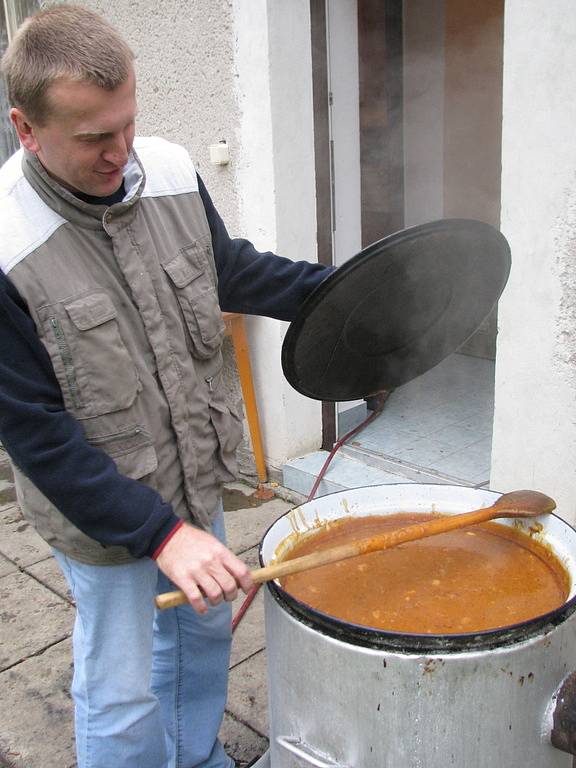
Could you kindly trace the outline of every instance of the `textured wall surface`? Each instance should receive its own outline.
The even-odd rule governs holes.
[[[231,234],[238,235],[238,198],[236,173],[238,148],[237,135],[240,116],[237,102],[234,57],[234,40],[231,2],[224,0],[164,0],[160,3],[144,0],[114,2],[110,0],[87,0],[83,4],[100,13],[122,33],[135,52],[139,111],[136,128],[140,135],[158,135],[181,144],[187,148]],[[230,401],[237,404],[242,398],[232,344],[227,342],[224,347],[224,374]],[[215,166],[209,163],[209,145],[225,139],[229,142],[232,161],[228,166]],[[242,472],[253,474],[253,464],[249,449],[248,430],[245,422],[243,449],[240,454]]]
[[[259,248],[269,248],[288,258],[315,261],[317,257],[310,15],[308,0],[234,0],[236,49],[236,65],[238,74],[242,160],[239,165],[239,187],[241,191],[241,226]],[[321,419],[319,403],[299,395],[284,379],[280,363],[281,347],[288,324],[265,318],[250,318],[248,322],[253,358],[255,382],[263,429],[266,454],[271,465],[279,468],[287,458],[304,454],[320,446]]]
[[[315,200],[309,6],[307,0],[292,0],[289,4],[275,0],[161,0],[84,0],[84,4],[100,12],[124,34],[136,53],[139,105],[138,132],[160,135],[186,145],[231,235],[248,237],[261,250],[274,250],[292,259],[316,260]],[[283,378],[279,353],[287,324],[260,318],[250,318],[247,324],[256,390],[266,453],[270,463],[278,467],[288,458],[319,446],[321,426],[319,405],[296,394]],[[231,163],[221,168],[210,164],[208,146],[225,138],[230,145]],[[233,400],[241,397],[231,346],[225,346],[226,376]]]
[[[239,120],[234,71],[234,41],[231,3],[226,0],[164,0],[160,3],[149,0],[86,0],[83,4],[101,13],[124,35],[136,54],[139,112],[137,130],[142,135],[157,135],[182,144],[190,151],[193,160],[231,233],[236,233],[238,204],[236,186],[234,156],[237,150],[236,133]],[[212,166],[209,161],[208,146],[225,138],[231,145],[232,162],[226,167]]]
[[[556,319],[556,343],[554,349],[554,362],[556,368],[576,394],[576,170],[566,187],[560,192],[560,207],[553,231],[554,239],[555,271],[560,287],[560,299]]]
[[[513,264],[511,276],[499,306],[499,331],[496,366],[496,398],[491,486],[503,491],[516,487],[539,488],[557,499],[559,514],[571,521],[576,521],[576,197],[576,145],[574,138],[576,103],[573,92],[573,74],[576,68],[576,19],[572,0],[560,0],[548,6],[544,15],[539,0],[507,0],[506,11],[504,70],[503,131],[502,228],[511,243]]]

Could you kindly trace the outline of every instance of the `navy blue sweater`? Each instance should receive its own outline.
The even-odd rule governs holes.
[[[113,460],[102,451],[86,442],[81,426],[65,408],[49,356],[39,338],[25,303],[9,279],[0,270],[0,439],[15,464],[70,521],[85,533],[105,546],[124,545],[134,557],[150,556],[179,521],[170,505],[164,502],[156,491],[119,473]],[[262,315],[290,321],[309,292],[330,273],[330,269],[317,264],[291,261],[268,252],[260,253],[245,239],[231,239],[200,178],[199,188],[209,223],[219,281],[219,301],[223,311]]]

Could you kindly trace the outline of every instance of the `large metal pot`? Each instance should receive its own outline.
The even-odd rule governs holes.
[[[515,626],[475,634],[434,636],[391,633],[354,626],[316,611],[291,597],[277,583],[268,584],[265,599],[270,719],[270,765],[274,768],[313,766],[320,768],[487,768],[570,768],[575,751],[574,698],[576,659],[576,531],[555,514],[537,519],[543,528],[536,535],[552,547],[573,578],[569,601],[556,611]],[[315,522],[348,515],[386,514],[401,511],[435,511],[457,513],[491,505],[500,494],[461,486],[403,484],[361,488],[325,496],[305,504],[277,521],[266,534],[260,548],[261,564],[269,564],[281,542],[294,532],[312,526]],[[533,518],[525,524],[535,530]]]

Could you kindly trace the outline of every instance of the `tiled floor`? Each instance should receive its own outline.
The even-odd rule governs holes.
[[[477,485],[489,482],[494,394],[494,361],[454,354],[434,369],[394,391],[386,402],[383,413],[354,439],[347,448],[347,455],[354,457],[354,449],[360,449],[355,457],[375,460],[379,457],[427,470]]]

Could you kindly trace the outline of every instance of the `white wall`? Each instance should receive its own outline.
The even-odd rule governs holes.
[[[307,0],[193,0],[137,0],[84,0],[84,4],[100,12],[123,33],[137,55],[139,113],[138,132],[163,136],[186,146],[232,236],[248,237],[262,250],[273,250],[291,258],[316,261],[316,238],[309,8]],[[279,351],[288,324],[261,318],[248,318],[247,326],[266,457],[270,464],[278,467],[288,458],[318,447],[321,434],[320,405],[296,394],[283,379]],[[231,148],[231,163],[224,168],[209,164],[208,145],[226,138]],[[229,344],[226,357],[228,373],[233,366]]]
[[[233,21],[231,4],[225,0],[163,0],[159,2],[152,0],[84,0],[83,4],[103,14],[124,36],[135,51],[139,108],[137,128],[140,135],[158,135],[186,146],[222,216],[231,230],[237,230],[239,198],[234,159],[237,155],[236,130],[240,116],[235,90]],[[224,138],[230,142],[233,160],[229,167],[217,167],[209,163],[208,145]]]
[[[239,159],[240,229],[249,234],[256,246],[263,249],[271,249],[289,258],[316,261],[316,235],[310,28],[308,0],[291,0],[290,4],[276,0],[234,0],[237,82],[241,117],[238,140],[241,150]],[[271,465],[280,467],[288,457],[299,455],[319,446],[321,433],[320,404],[297,394],[286,382],[281,371],[280,350],[288,324],[261,318],[250,318],[248,322],[253,352],[252,358],[266,454]]]
[[[510,280],[499,306],[499,329],[496,371],[496,395],[491,487],[503,491],[523,487],[543,490],[557,500],[559,513],[569,521],[576,521],[576,102],[573,80],[576,69],[576,17],[573,0],[556,0],[543,6],[541,0],[507,0],[505,23],[503,129],[502,229],[511,244],[513,264]]]

